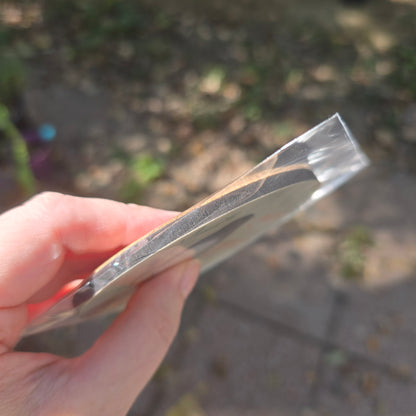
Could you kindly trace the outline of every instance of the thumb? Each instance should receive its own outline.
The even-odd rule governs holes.
[[[109,415],[124,415],[132,405],[138,393],[142,390],[159,366],[176,334],[185,300],[195,285],[200,267],[197,261],[193,260],[174,267],[144,283],[130,301],[126,309],[100,338],[89,351],[82,356],[72,360],[68,382],[65,387],[64,397],[56,404],[58,409],[69,410],[68,414]],[[77,397],[76,403],[71,399],[63,405],[62,399]]]

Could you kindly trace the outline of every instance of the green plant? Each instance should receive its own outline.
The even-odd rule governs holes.
[[[393,83],[397,85],[398,87],[406,89],[410,92],[413,97],[416,97],[416,48],[408,46],[401,46],[395,51],[396,69],[391,75]]]
[[[156,158],[149,154],[142,154],[134,158],[130,163],[130,169],[134,177],[143,185],[147,185],[162,175],[165,167],[164,162],[160,159]]]
[[[340,245],[338,252],[342,277],[356,280],[362,278],[363,276],[365,264],[365,255],[366,249],[374,243],[368,228],[360,225],[358,225],[351,228]]]
[[[140,51],[157,57],[166,55],[169,49],[157,35],[159,31],[168,30],[171,24],[169,16],[133,0],[91,0],[87,1],[71,0],[57,0],[57,1],[45,3],[44,10],[45,19],[47,23],[53,25],[58,21],[66,21],[65,26],[61,28],[67,42],[71,45],[73,58],[85,58],[97,53],[100,58],[113,56],[114,51],[118,49],[121,41],[129,44],[129,54],[133,55],[137,44],[140,43]],[[150,34],[144,43],[139,41]]]
[[[261,119],[262,115],[262,110],[259,104],[252,102],[254,103],[248,103],[243,109],[244,114],[246,118],[250,121],[257,121]]]
[[[224,69],[220,67],[216,66],[208,70],[201,80],[199,86],[200,91],[207,94],[217,94],[223,86],[224,81],[226,77],[226,73]]]
[[[130,178],[121,186],[120,193],[120,197],[122,201],[131,203],[139,201],[141,194],[143,190],[143,186],[134,178]]]
[[[345,351],[338,349],[334,349],[325,354],[325,359],[328,364],[333,367],[341,367],[348,363],[348,357]]]
[[[125,154],[123,150],[117,149],[117,157],[123,160],[128,166],[129,176],[127,180],[123,185],[120,191],[120,196],[124,201],[131,202],[137,202],[144,189],[151,183],[163,174],[165,167],[164,161],[162,159],[156,158],[149,154],[141,154],[132,158]]]
[[[34,176],[30,166],[30,162],[29,153],[25,141],[10,119],[9,113],[7,107],[1,104],[0,105],[0,130],[8,140],[10,140],[16,171],[16,176],[19,184],[26,195],[31,195],[35,193],[36,185]]]
[[[204,416],[205,414],[202,409],[196,397],[193,394],[189,393],[181,397],[179,401],[166,412],[166,416]]]
[[[11,103],[22,91],[26,82],[26,72],[23,64],[17,57],[12,54],[0,55],[0,101],[7,103]]]

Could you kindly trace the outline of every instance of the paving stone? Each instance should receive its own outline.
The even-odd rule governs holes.
[[[209,416],[253,416],[298,415],[307,400],[311,380],[318,356],[318,349],[306,346],[231,314],[217,306],[213,305],[205,309],[198,324],[195,340],[187,345],[182,361],[174,367],[173,373],[165,382],[163,398],[151,414],[155,416],[165,415],[182,401],[187,400],[197,407],[201,413],[188,413]],[[141,415],[145,413],[131,413],[131,416]]]
[[[375,370],[354,364],[348,364],[340,368],[327,368],[320,385],[315,405],[310,408],[310,415],[331,416],[329,415],[346,416],[352,415],[359,416],[379,416],[383,415],[406,416],[416,414],[416,397],[414,393],[416,386],[412,383],[401,381],[390,377]]]
[[[307,233],[296,233],[296,227],[290,225],[273,236],[265,238],[255,245],[248,248],[214,270],[202,279],[208,285],[212,285],[218,298],[233,303],[302,331],[318,336],[324,336],[327,321],[332,303],[333,294],[328,275],[328,268],[329,254],[333,245],[332,237],[324,233],[317,232]]]
[[[410,233],[409,227],[415,227],[414,215],[416,203],[416,195],[414,191],[416,184],[416,180],[414,176],[402,173],[393,173],[390,168],[379,164],[371,166],[359,174],[346,184],[332,194],[319,201],[308,209],[301,217],[301,227],[325,230],[340,230],[355,224],[364,224],[370,227],[379,227],[385,229],[390,229],[394,228],[401,231],[406,235]]]
[[[337,214],[323,227],[325,218],[309,218],[308,213],[250,247],[210,272],[202,278],[185,311],[181,332],[158,374],[135,403],[129,416],[170,416],[169,411],[187,408],[198,416],[285,416],[380,415],[409,416],[416,413],[415,386],[411,378],[416,376],[416,341],[414,296],[416,285],[414,262],[416,246],[416,208],[415,177],[402,174],[391,175],[381,167],[365,173],[362,180],[346,186],[329,198],[328,213],[336,210]],[[360,282],[345,281],[337,273],[335,253],[343,234],[354,224],[366,225],[375,244],[367,249],[364,279]],[[356,361],[340,364],[323,357],[323,372],[317,372],[321,345],[301,339],[309,335],[325,339],[334,304],[334,291],[343,291],[346,301],[336,306],[338,319],[328,340],[362,357],[365,365]],[[75,346],[79,351],[88,347],[94,332],[86,327],[69,336],[78,340]],[[296,338],[277,327],[263,325],[262,318],[280,323],[296,332]],[[245,310],[259,319],[248,319],[238,308]],[[234,310],[226,305],[237,306]],[[46,344],[55,342],[48,339]]]
[[[301,226],[306,229],[329,230],[338,231],[350,225],[355,223],[359,220],[362,208],[367,202],[369,192],[372,188],[374,181],[379,180],[380,170],[374,167],[370,167],[361,172],[340,188],[335,191],[331,194],[326,196],[307,209],[300,217]]]
[[[414,324],[416,317],[416,310],[414,306],[414,295],[416,288],[416,280],[409,280],[396,285],[373,291],[351,290],[345,308],[341,313],[338,329],[333,337],[333,341],[352,351],[362,354],[370,358],[395,368],[397,372],[416,376],[416,331]]]
[[[416,287],[416,223],[414,216],[416,209],[416,195],[415,191],[416,178],[406,175],[399,174],[386,177],[380,176],[372,182],[371,192],[368,196],[366,204],[356,217],[369,227],[374,243],[373,247],[367,251],[364,281],[359,284],[345,284],[344,288],[350,299],[343,312],[339,327],[334,338],[335,342],[390,365],[401,367],[414,374],[416,370],[416,354],[414,348],[416,337],[414,326],[416,311],[414,304],[414,294]]]
[[[63,85],[56,85],[51,87],[40,89],[36,88],[28,89],[25,95],[26,103],[32,117],[39,123],[49,123],[53,121],[57,131],[59,142],[65,141],[68,145],[67,150],[75,154],[81,145],[84,146],[86,141],[86,136],[90,138],[94,130],[94,126],[99,126],[103,129],[107,126],[111,108],[110,96],[102,88],[98,94],[88,94],[76,88],[69,88]]]

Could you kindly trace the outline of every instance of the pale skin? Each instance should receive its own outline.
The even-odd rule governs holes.
[[[46,193],[35,197],[25,204],[0,215],[0,415],[61,416],[110,416],[125,415],[138,395],[153,375],[167,351],[177,331],[184,302],[195,285],[199,271],[198,261],[191,261],[178,265],[140,285],[125,310],[89,350],[81,356],[69,359],[45,353],[28,353],[12,351],[23,329],[31,318],[30,304],[46,301],[64,285],[76,278],[85,277],[98,265],[116,251],[174,216],[171,212],[99,199],[78,198],[54,193]]]

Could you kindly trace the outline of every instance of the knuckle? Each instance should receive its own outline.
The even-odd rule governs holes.
[[[26,202],[24,205],[30,208],[32,212],[36,217],[40,217],[44,219],[49,217],[51,212],[55,212],[65,205],[68,197],[67,195],[56,192],[42,192]]]
[[[54,206],[60,203],[64,198],[65,200],[65,195],[57,192],[53,192],[47,191],[38,194],[28,201],[27,203],[35,204],[37,205],[49,207],[50,206]]]

